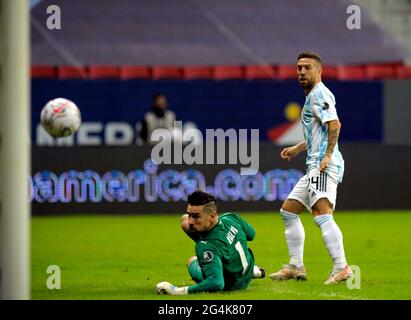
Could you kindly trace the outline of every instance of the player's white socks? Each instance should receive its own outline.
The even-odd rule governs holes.
[[[292,213],[286,211],[282,209],[280,209],[281,216],[284,222],[285,226],[285,236],[288,248],[290,259],[289,265],[290,264],[294,265],[298,268],[303,267],[303,252],[304,248],[305,232],[299,216],[299,215]]]
[[[340,229],[334,220],[333,215],[329,214],[322,214],[324,215],[319,215],[314,218],[315,222],[321,230],[323,239],[330,256],[333,259],[334,265],[333,271],[344,269],[347,264],[345,256],[344,248],[343,243],[343,236]]]

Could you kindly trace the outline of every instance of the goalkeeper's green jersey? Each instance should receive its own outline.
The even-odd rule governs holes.
[[[247,241],[252,241],[255,236],[255,231],[253,227],[235,213],[225,213],[219,217],[219,222],[208,232],[195,235],[196,247],[196,253],[203,275],[203,280],[197,284],[189,287],[187,292],[192,293],[204,291],[229,290],[241,289],[246,288],[253,277],[254,259],[252,252],[247,245]]]

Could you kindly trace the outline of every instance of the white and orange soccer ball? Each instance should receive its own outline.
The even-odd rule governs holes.
[[[63,98],[55,98],[57,99],[50,100],[43,108],[41,112],[40,119],[42,125],[48,134],[55,138],[66,137],[71,135],[77,131],[81,124],[81,114],[79,109],[75,103],[70,100]]]

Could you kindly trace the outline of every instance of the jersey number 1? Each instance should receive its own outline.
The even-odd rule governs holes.
[[[242,274],[244,274],[246,272],[248,265],[248,264],[243,247],[242,247],[240,242],[238,240],[235,245],[235,247],[239,254],[243,268],[243,270]]]

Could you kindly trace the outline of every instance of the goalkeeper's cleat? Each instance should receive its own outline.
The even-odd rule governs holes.
[[[265,269],[262,268],[256,265],[255,264],[253,271],[253,279],[258,279],[265,278],[266,274]]]
[[[289,265],[285,265],[282,269],[277,272],[270,274],[269,277],[273,280],[288,280],[292,279],[299,280],[307,280],[307,276],[306,271],[304,267],[300,267],[298,268],[291,264],[287,264]]]
[[[336,284],[340,282],[348,280],[352,275],[353,273],[350,267],[347,265],[344,269],[337,271],[332,271],[329,276],[328,279],[323,283],[326,285]]]

